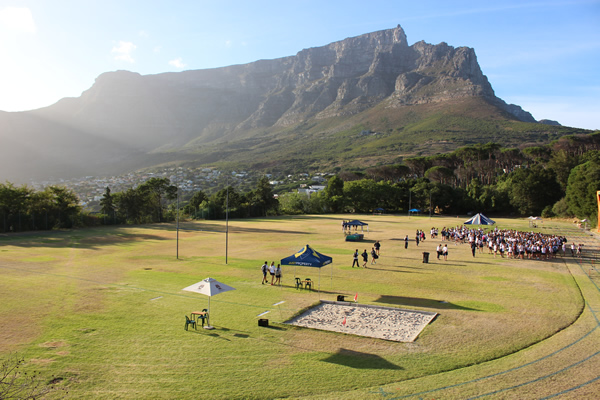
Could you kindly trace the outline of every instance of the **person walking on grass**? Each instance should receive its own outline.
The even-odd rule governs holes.
[[[271,285],[274,285],[275,273],[275,269],[274,260],[269,267],[269,272],[271,276]]]
[[[366,268],[367,268],[368,256],[367,250],[365,249],[364,248],[364,252],[361,254],[363,259],[363,267]]]
[[[360,268],[358,259],[359,255],[358,249],[357,248],[353,254],[353,262],[352,267],[353,269],[355,265]]]
[[[371,251],[371,258],[372,256],[371,264],[376,264],[376,260],[378,257],[378,256],[374,247],[373,247]]]
[[[275,270],[275,284],[280,285],[281,285],[281,279],[282,273],[280,264],[278,264]]]
[[[406,235],[404,240],[405,242],[405,249],[408,249],[408,245],[409,239],[408,235]]]
[[[261,284],[269,283],[268,282],[267,277],[268,263],[269,262],[265,261],[261,268],[261,270],[263,274],[263,278]]]
[[[379,241],[377,240],[374,245],[375,250],[377,255],[379,256],[380,254],[380,247],[381,245]]]
[[[442,247],[442,252],[444,260],[445,261],[447,261],[448,252],[448,248],[446,244],[445,243],[443,249]]]

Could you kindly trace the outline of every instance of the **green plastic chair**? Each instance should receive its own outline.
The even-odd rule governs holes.
[[[198,319],[202,321],[202,326],[203,328],[206,320],[207,326],[208,324],[208,320],[209,316],[208,313],[208,309],[203,309],[202,311],[206,313],[205,315],[198,315]]]
[[[184,328],[187,332],[189,324],[190,326],[191,324],[193,328],[196,329],[196,321],[195,321],[191,319],[186,315],[185,318],[186,320]]]
[[[305,289],[307,289],[311,290],[312,288],[312,282],[310,278],[306,278],[305,281]]]
[[[300,278],[296,277],[295,280],[295,288],[298,289],[302,288],[303,287],[302,282]]]

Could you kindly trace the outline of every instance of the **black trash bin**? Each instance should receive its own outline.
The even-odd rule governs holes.
[[[345,300],[345,296],[343,295],[338,295],[337,297],[337,301],[342,302],[346,301]]]
[[[269,320],[267,319],[259,319],[258,322],[258,326],[264,327],[268,327],[269,325]]]
[[[429,254],[431,253],[425,252],[421,253],[423,254],[423,261],[421,262],[425,263],[428,263],[429,258]]]

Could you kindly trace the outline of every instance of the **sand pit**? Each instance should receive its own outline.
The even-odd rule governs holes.
[[[396,308],[356,304],[348,302],[336,302],[321,300],[321,303],[298,316],[285,322],[287,324],[310,328],[344,333],[387,340],[403,342],[413,342],[424,328],[434,319],[437,313],[400,309]]]

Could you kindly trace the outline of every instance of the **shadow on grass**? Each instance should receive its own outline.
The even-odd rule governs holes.
[[[152,234],[132,233],[126,231],[127,228],[108,228],[100,227],[82,230],[37,232],[34,234],[16,234],[1,242],[14,246],[26,248],[37,247],[60,248],[77,248],[93,250],[101,248],[104,246],[110,246],[126,244],[131,242],[146,241],[152,240],[157,241],[172,240],[166,237]]]
[[[380,296],[374,303],[380,303],[398,305],[403,305],[423,308],[442,309],[461,310],[470,311],[482,311],[475,308],[466,307],[443,301],[431,299],[397,296]]]
[[[192,232],[226,233],[226,229],[223,223],[225,221],[221,221],[217,223],[189,222],[183,222],[179,224],[179,231]],[[296,230],[274,229],[271,228],[267,229],[244,226],[242,227],[235,224],[235,220],[229,220],[228,231],[230,233],[272,233],[295,234],[308,234],[311,232]],[[169,231],[176,231],[177,227],[177,223],[172,223],[168,224],[159,224],[149,225],[148,228],[153,229],[157,229]],[[241,219],[237,221],[242,221],[246,223],[252,222],[252,219]],[[258,222],[262,222],[262,220],[257,220]]]
[[[337,353],[329,356],[321,361],[345,366],[357,369],[376,369],[399,370],[403,370],[404,368],[394,364],[377,355],[345,349],[339,349]]]
[[[375,265],[370,265],[365,269],[390,272],[411,274],[420,273],[418,274],[428,273],[432,273],[429,271],[410,271],[406,269],[424,269],[422,268],[411,267],[403,266],[392,266],[392,268],[388,268],[378,267],[377,264],[373,264]],[[394,268],[402,268],[400,269],[392,269]]]

